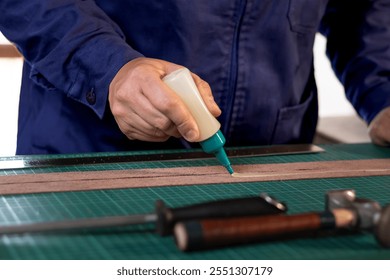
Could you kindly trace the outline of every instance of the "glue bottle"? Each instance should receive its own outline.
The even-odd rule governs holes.
[[[164,77],[163,80],[183,101],[194,118],[198,126],[200,134],[200,144],[204,152],[214,154],[219,162],[225,167],[230,174],[234,173],[229,160],[223,147],[226,141],[224,136],[220,130],[220,124],[216,118],[210,113],[205,104],[191,75],[190,71],[186,68],[181,68]]]

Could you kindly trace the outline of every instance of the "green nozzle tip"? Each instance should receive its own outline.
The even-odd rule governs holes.
[[[233,174],[234,172],[233,167],[232,169],[231,165],[227,166],[225,166],[229,173],[229,174]]]
[[[232,168],[229,160],[223,147],[226,141],[221,131],[219,130],[211,137],[201,142],[200,143],[203,149],[206,153],[211,153],[215,155],[217,159],[227,170],[231,175],[234,172]]]
[[[226,168],[230,175],[231,174],[234,172],[232,168],[229,160],[224,149],[222,148],[215,153],[214,154],[219,162]]]

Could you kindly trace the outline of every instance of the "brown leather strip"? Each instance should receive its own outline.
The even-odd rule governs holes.
[[[76,172],[49,173],[20,175],[0,176],[0,195],[48,192],[73,191],[105,189],[147,187],[226,183],[283,180],[291,180],[321,178],[354,177],[390,175],[390,159],[372,159],[368,160],[331,161],[317,162],[307,162],[272,164],[261,164],[233,166],[235,172],[257,173],[261,177],[232,177],[222,166],[190,167],[117,170]]]

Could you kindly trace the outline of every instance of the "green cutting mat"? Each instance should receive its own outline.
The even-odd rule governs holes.
[[[324,209],[324,195],[328,190],[351,188],[355,189],[358,196],[374,199],[383,205],[390,202],[390,176],[352,178],[322,179],[272,182],[181,186],[93,191],[0,196],[0,224],[6,225],[54,220],[131,214],[153,212],[155,199],[162,199],[172,207],[205,201],[234,197],[253,195],[266,192],[287,203],[291,214],[309,211],[320,211]],[[172,237],[160,237],[153,232],[153,225],[140,225],[115,230],[111,229],[89,232],[81,232],[69,234],[43,234],[16,236],[0,236],[0,259],[390,259],[390,250],[383,249],[378,246],[373,235],[368,233],[362,234],[303,239],[254,244],[200,252],[184,253],[177,250]],[[327,152],[319,154],[286,156],[275,156],[241,159],[233,159],[233,164],[307,161],[347,159],[390,158],[389,149],[378,148],[371,145],[337,145],[323,146]],[[211,160],[145,164],[136,163],[128,164],[133,168],[180,166],[187,165],[197,166],[214,162]],[[71,167],[60,170],[53,168],[57,171],[75,171]],[[125,168],[126,164],[119,164],[116,168]],[[53,172],[52,168],[37,172]],[[29,173],[37,170],[24,170]],[[114,168],[112,165],[105,168]]]

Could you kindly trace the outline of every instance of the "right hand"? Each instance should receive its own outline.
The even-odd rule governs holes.
[[[137,58],[124,65],[118,72],[110,84],[108,100],[110,108],[121,131],[131,140],[137,140],[153,142],[162,142],[167,140],[170,136],[179,137],[183,136],[187,140],[191,142],[196,142],[200,135],[197,124],[185,105],[182,101],[162,80],[164,76],[182,67],[182,66],[161,60],[146,58]],[[211,114],[216,117],[220,115],[221,111],[215,102],[208,84],[196,75],[192,73],[194,80],[205,103]]]

